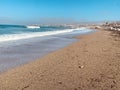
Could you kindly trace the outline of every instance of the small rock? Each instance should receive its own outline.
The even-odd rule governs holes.
[[[82,66],[79,66],[79,68],[84,68],[83,64]]]
[[[76,88],[74,88],[74,90],[79,90]]]
[[[61,80],[59,83],[60,84],[62,84]]]

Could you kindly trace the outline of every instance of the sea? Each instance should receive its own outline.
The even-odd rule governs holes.
[[[52,52],[65,47],[66,46],[75,42],[77,42],[77,40],[74,36],[81,35],[95,32],[95,30],[92,30],[84,27],[76,28],[73,29],[73,28],[66,26],[55,26],[41,25],[40,28],[27,28],[27,26],[25,25],[0,25],[0,72],[3,72],[13,68],[17,67],[35,60],[44,56]]]

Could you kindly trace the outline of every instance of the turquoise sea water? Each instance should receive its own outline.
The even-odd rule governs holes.
[[[35,29],[37,28],[34,28],[30,29],[32,28],[27,28],[27,26],[23,25],[0,25],[0,42],[6,41],[10,41],[14,40],[23,39],[35,37],[37,37],[49,35],[53,35],[61,33],[64,33],[66,29],[70,29],[68,27],[58,26],[40,26],[42,27]],[[69,30],[68,31],[69,33]]]
[[[35,32],[39,32],[52,31],[59,30],[66,29],[69,27],[57,26],[41,26],[41,28],[35,29],[26,28],[28,27],[24,25],[0,25],[0,35],[7,34],[15,34],[26,33]]]

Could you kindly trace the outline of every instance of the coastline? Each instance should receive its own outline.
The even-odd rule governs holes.
[[[17,40],[15,41],[3,42],[0,43],[0,71],[1,73],[5,71],[10,70],[10,69],[18,67],[24,64],[26,64],[37,59],[42,57],[52,52],[63,48],[77,41],[76,37],[75,39],[74,37],[78,35],[91,33],[95,31],[94,30],[90,30],[86,29],[84,31],[82,27],[79,32],[78,28],[77,30],[76,28],[77,31],[75,31],[68,33],[52,35],[48,36],[40,37],[25,39]],[[76,30],[74,29],[73,29],[71,30]]]
[[[0,75],[0,90],[51,90],[102,90],[100,89],[106,90],[104,89],[111,90],[119,90],[120,88],[120,77],[119,73],[120,69],[119,63],[120,65],[119,57],[120,59],[120,52],[119,54],[120,49],[119,42],[112,36],[110,31],[98,30],[98,31],[93,33],[81,36],[77,36],[78,40],[80,37],[80,40],[64,48],[57,51],[53,52],[42,58],[30,63],[14,69],[8,71]]]

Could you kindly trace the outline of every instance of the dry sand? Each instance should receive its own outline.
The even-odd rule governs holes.
[[[77,37],[78,38],[82,38],[77,42],[72,44],[67,47],[49,54],[41,59],[22,66],[21,67],[10,70],[0,75],[0,90],[120,90],[120,37],[112,32],[108,31],[101,30],[99,31],[88,35]]]

